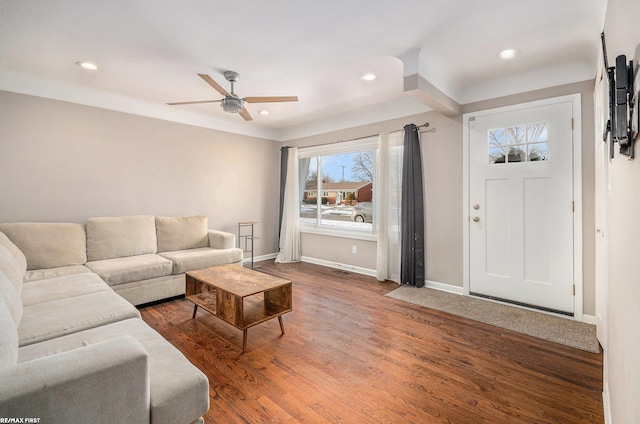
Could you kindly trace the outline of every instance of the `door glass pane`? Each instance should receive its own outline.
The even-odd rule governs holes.
[[[545,161],[548,160],[548,122],[537,122],[539,123],[523,124],[517,125],[505,128],[493,129],[488,131],[489,164],[513,163]]]
[[[543,161],[548,160],[548,145],[545,141],[545,143],[536,143],[528,145],[528,161]]]
[[[523,125],[516,126],[507,128],[507,141],[509,145],[517,144],[521,144],[526,141],[525,136],[525,126]]]
[[[499,147],[490,147],[489,150],[489,163],[491,164],[506,163],[506,149]]]
[[[489,142],[489,146],[491,147],[504,146],[506,143],[505,129],[501,128],[499,129],[490,130],[488,136]]]
[[[509,163],[516,162],[525,162],[526,160],[526,155],[524,151],[524,146],[516,146],[514,147],[510,147],[509,149],[508,160]]]
[[[548,125],[547,121],[542,123],[538,123],[532,124],[527,125],[527,143],[534,143],[538,142],[547,141],[548,129]]]

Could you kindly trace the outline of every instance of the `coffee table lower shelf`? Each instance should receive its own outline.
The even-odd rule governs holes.
[[[243,340],[242,351],[246,352],[247,336],[247,330],[251,327],[277,317],[278,319],[282,335],[285,335],[284,325],[282,319],[282,315],[292,311],[291,307],[285,307],[268,301],[261,296],[243,297],[235,296],[227,292],[222,291],[222,296],[226,297],[225,301],[219,303],[217,297],[216,291],[209,291],[187,296],[185,297],[194,304],[194,309],[192,318],[195,318],[197,311],[199,307],[210,313],[225,322],[243,331]],[[270,292],[264,292],[264,297],[268,298]]]

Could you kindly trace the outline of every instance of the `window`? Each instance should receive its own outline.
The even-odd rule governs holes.
[[[372,235],[374,231],[375,213],[374,193],[377,147],[377,136],[365,139],[299,149],[299,176],[301,185],[300,220],[302,231],[322,230],[337,235],[352,236],[359,233]]]
[[[489,164],[498,164],[520,162],[527,162],[544,161],[548,160],[548,122],[542,122],[503,128],[493,129],[488,131],[488,142]]]

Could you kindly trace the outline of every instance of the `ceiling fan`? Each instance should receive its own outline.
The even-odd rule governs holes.
[[[228,92],[208,75],[204,74],[197,74],[201,78],[211,86],[225,98],[217,100],[192,101],[167,103],[169,105],[181,105],[220,102],[222,108],[225,112],[234,113],[239,113],[247,122],[253,119],[244,106],[245,103],[258,103],[281,102],[293,102],[298,101],[297,96],[282,96],[260,97],[248,97],[240,98],[234,91],[234,84],[239,80],[239,73],[232,71],[227,71],[222,74],[231,84],[231,93]]]

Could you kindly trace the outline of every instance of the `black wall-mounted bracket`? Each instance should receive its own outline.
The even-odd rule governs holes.
[[[603,140],[607,142],[607,135],[611,134],[611,140],[609,148],[610,158],[614,158],[614,143],[619,143],[619,153],[633,159],[635,155],[635,140],[638,135],[638,123],[633,121],[639,116],[635,110],[638,96],[635,92],[634,87],[635,75],[633,61],[628,62],[625,55],[617,55],[615,67],[608,66],[605,38],[604,31],[601,36],[605,67],[609,83],[609,118],[605,126]]]

